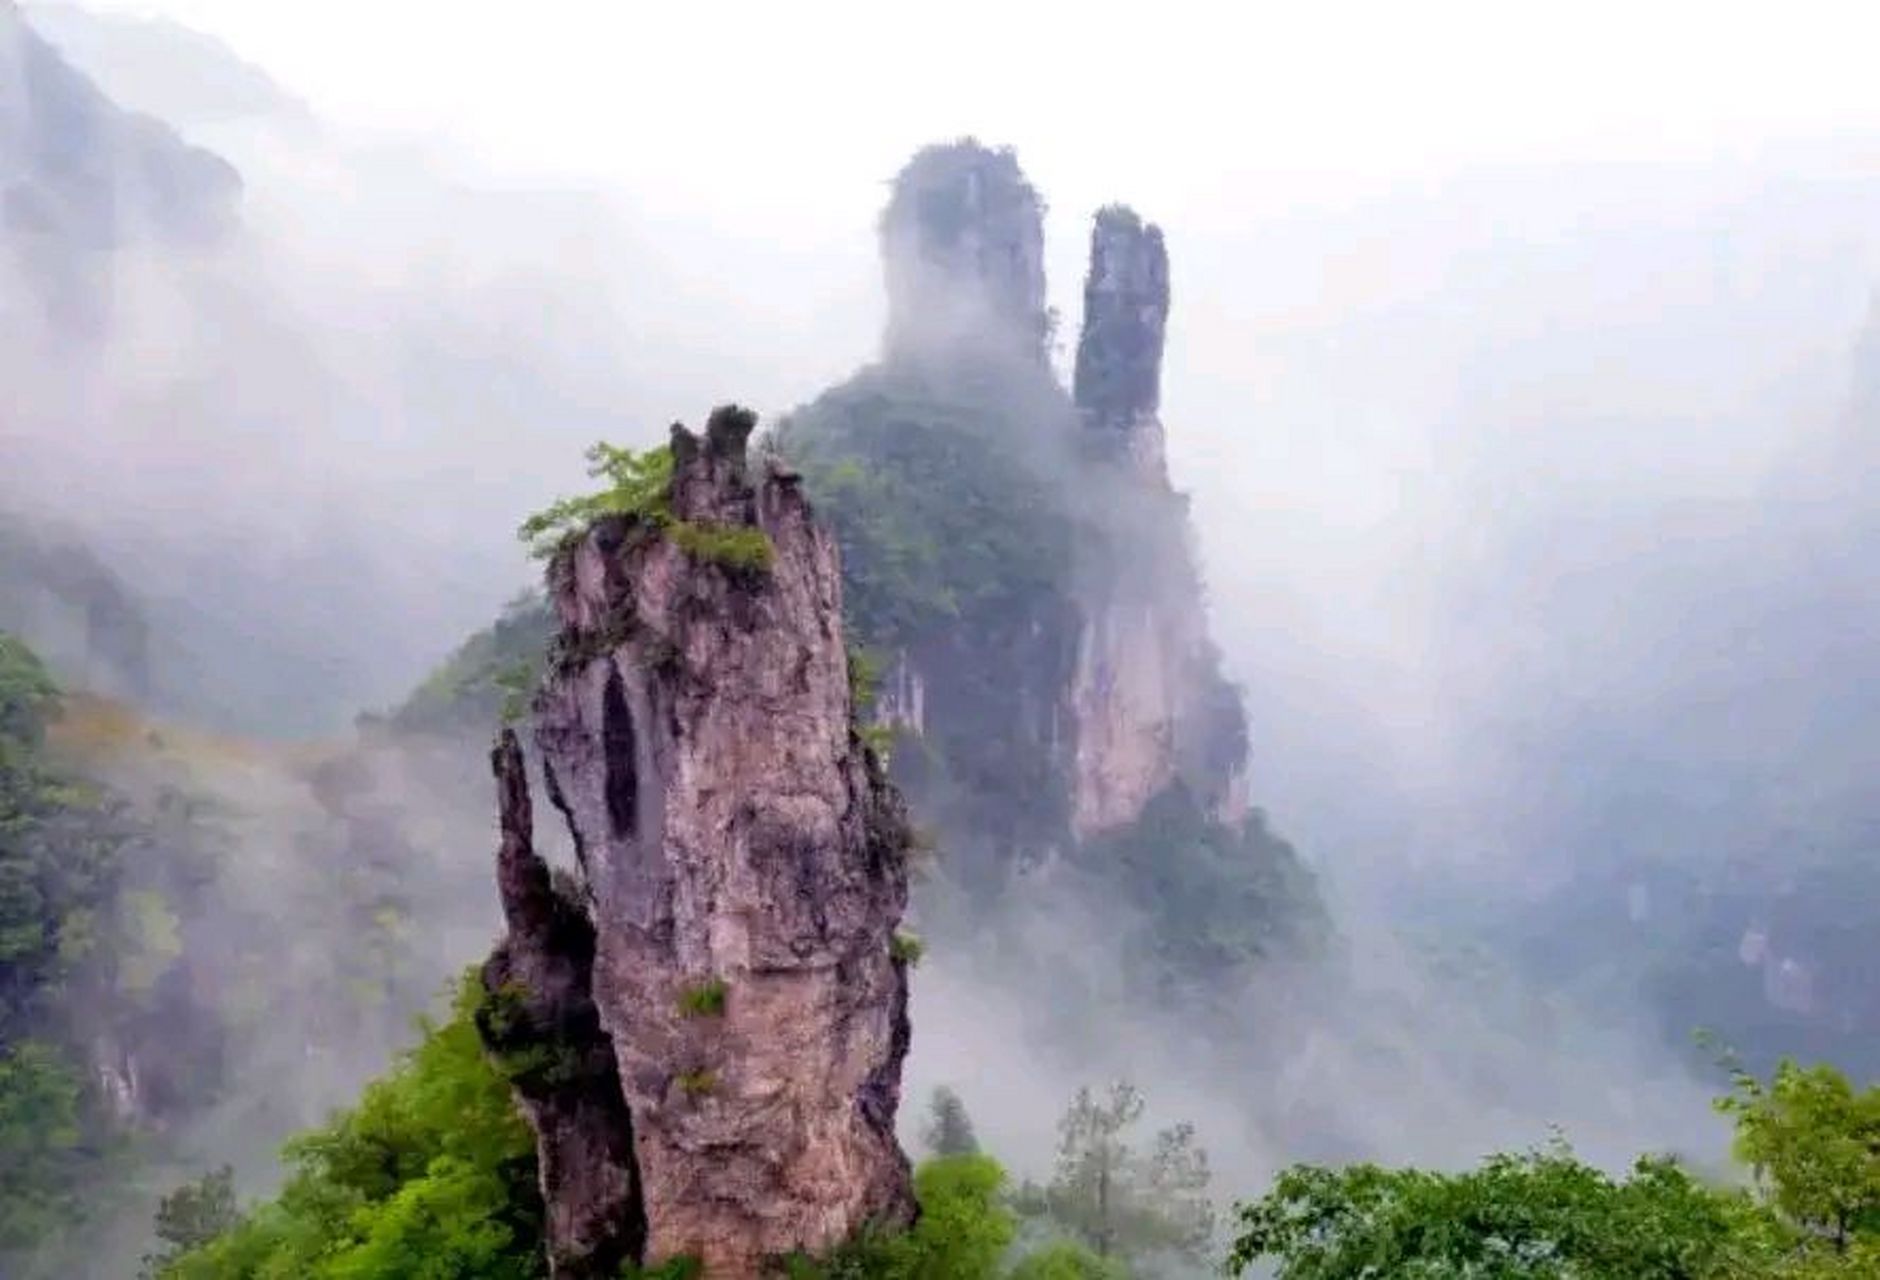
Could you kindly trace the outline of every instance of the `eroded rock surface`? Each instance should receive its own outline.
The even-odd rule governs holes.
[[[1170,302],[1169,259],[1161,231],[1124,205],[1102,209],[1094,220],[1073,399],[1098,457],[1121,467],[1133,483],[1125,491],[1132,537],[1114,541],[1100,570],[1088,574],[1075,668],[1067,698],[1074,731],[1072,827],[1082,838],[1135,821],[1150,799],[1178,781],[1201,796],[1219,819],[1236,824],[1245,814],[1246,727],[1238,696],[1220,674],[1220,658],[1210,638],[1202,588],[1189,538],[1186,505],[1170,488],[1159,409],[1161,372]]]
[[[908,827],[902,802],[853,730],[837,550],[788,470],[746,458],[752,415],[728,408],[714,413],[703,439],[675,426],[669,519],[607,518],[562,554],[551,569],[551,592],[562,628],[549,677],[537,702],[537,735],[552,797],[574,835],[594,938],[592,998],[617,1060],[647,1232],[646,1261],[694,1255],[712,1276],[756,1276],[768,1257],[834,1246],[870,1223],[905,1224],[914,1212],[907,1164],[892,1132],[908,1040],[906,967],[893,938],[906,904]],[[505,901],[535,901],[544,882],[533,873],[513,885],[505,872]],[[768,542],[767,565],[749,555],[752,530]]]
[[[591,988],[597,934],[573,884],[559,884],[533,846],[532,808],[521,748],[513,733],[505,729],[491,758],[498,788],[502,839],[498,857],[498,881],[508,934],[481,972],[486,996],[477,1018],[478,1031],[508,1080],[537,1139],[539,1178],[546,1211],[550,1271],[555,1280],[599,1280],[618,1276],[623,1262],[638,1259],[645,1245],[646,1221],[638,1190],[630,1118],[621,1089],[613,1045],[603,1030]]]

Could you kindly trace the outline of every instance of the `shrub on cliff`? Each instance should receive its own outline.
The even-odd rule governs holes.
[[[524,521],[517,533],[537,558],[548,559],[565,550],[599,520],[610,517],[627,517],[644,521],[662,530],[679,548],[695,558],[743,571],[760,571],[769,567],[775,550],[762,529],[744,525],[722,525],[677,519],[671,508],[674,459],[670,445],[639,452],[601,442],[588,449],[589,475],[607,482],[597,493],[561,499]]]

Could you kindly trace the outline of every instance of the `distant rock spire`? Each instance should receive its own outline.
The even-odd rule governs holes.
[[[1084,291],[1084,315],[1074,374],[1074,400],[1092,431],[1105,433],[1116,447],[1162,475],[1163,434],[1158,415],[1161,371],[1170,301],[1168,256],[1161,231],[1124,205],[1111,205],[1097,213],[1091,241],[1090,263]]]
[[[991,149],[969,138],[924,148],[899,172],[880,229],[889,300],[886,344],[890,357],[943,353],[961,348],[1000,351],[1044,363],[1053,325],[1046,304],[1043,258],[1042,200],[1023,174],[1011,149]]]

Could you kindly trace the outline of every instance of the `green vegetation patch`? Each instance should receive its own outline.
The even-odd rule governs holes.
[[[890,941],[890,953],[893,959],[910,967],[917,966],[924,955],[925,947],[921,937],[911,932],[903,930],[894,932]]]
[[[572,547],[597,521],[612,517],[642,522],[663,532],[674,544],[691,557],[737,571],[766,572],[774,562],[774,545],[761,529],[751,526],[685,521],[672,514],[671,497],[674,463],[670,445],[637,452],[599,441],[586,452],[590,476],[606,481],[606,487],[593,494],[561,499],[524,521],[517,533],[537,558],[551,559]]]
[[[234,1225],[210,1241],[169,1260],[159,1274],[166,1280],[259,1280],[263,1277],[306,1277],[327,1280],[404,1280],[417,1276],[448,1276],[492,1280],[541,1280],[543,1216],[537,1185],[533,1137],[513,1104],[509,1085],[484,1054],[473,1017],[484,996],[474,971],[460,981],[453,1018],[441,1025],[425,1024],[421,1041],[387,1076],[368,1086],[355,1107],[289,1142],[285,1154],[293,1171],[278,1198],[248,1208]]]
[[[678,1005],[680,1015],[691,1018],[719,1017],[725,1013],[728,994],[728,985],[721,977],[712,978],[687,986],[680,994]]]
[[[687,1097],[696,1098],[706,1096],[714,1092],[718,1083],[717,1073],[709,1068],[698,1068],[679,1073],[675,1078],[680,1089]]]
[[[557,629],[552,610],[539,592],[530,591],[509,602],[494,624],[470,637],[418,687],[390,717],[396,727],[410,731],[441,732],[519,719],[543,669],[545,655]]]
[[[1153,797],[1134,823],[1094,839],[1079,856],[1091,873],[1116,884],[1117,899],[1140,905],[1149,915],[1125,942],[1131,973],[1146,994],[1162,1000],[1218,988],[1223,979],[1244,965],[1263,959],[1314,955],[1326,945],[1332,928],[1313,875],[1291,844],[1274,832],[1258,809],[1239,824],[1221,823],[1188,789],[1178,784]]]
[[[843,556],[845,608],[850,635],[861,645],[886,653],[957,620],[1021,614],[1068,589],[1076,531],[1062,480],[1028,457],[1018,442],[1049,430],[1024,410],[1026,397],[1006,398],[996,387],[977,397],[964,380],[934,386],[911,374],[882,370],[863,375],[793,414],[776,431],[776,446],[804,473],[810,495],[835,528]]]

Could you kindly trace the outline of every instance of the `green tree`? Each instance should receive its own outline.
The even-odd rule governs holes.
[[[61,691],[30,647],[0,631],[0,1255],[26,1250],[79,1219],[86,1193],[114,1147],[108,1118],[86,1088],[78,1056],[70,1049],[64,995],[75,968],[94,947],[110,912],[125,836],[115,816],[98,795],[55,766],[47,750],[47,729],[60,710]]]
[[[939,1086],[931,1093],[928,1120],[922,1132],[923,1140],[934,1155],[940,1157],[977,1154],[980,1149],[974,1128],[961,1098],[949,1087]]]
[[[1261,1201],[1240,1206],[1230,1266],[1240,1270],[1260,1258],[1275,1261],[1281,1280],[1352,1280],[1379,1275],[1604,1280],[1828,1280],[1880,1275],[1880,1089],[1857,1090],[1834,1068],[1784,1062],[1767,1082],[1738,1070],[1732,1091],[1717,1107],[1736,1121],[1736,1151],[1756,1175],[1752,1191],[1705,1186],[1668,1158],[1644,1158],[1621,1180],[1581,1163],[1566,1149],[1492,1157],[1476,1170],[1455,1174],[1359,1165],[1336,1170],[1301,1165],[1286,1171]]]
[[[1765,1275],[1781,1256],[1781,1235],[1748,1198],[1707,1188],[1667,1159],[1644,1159],[1618,1181],[1559,1149],[1518,1155],[1496,1155],[1473,1171],[1453,1174],[1361,1164],[1338,1170],[1301,1166],[1283,1172],[1266,1198],[1236,1208],[1240,1233],[1231,1251],[1229,1269],[1236,1274],[1261,1258],[1276,1261],[1279,1280],[1360,1280],[1388,1275],[1412,1280],[1470,1276],[1493,1280],[1704,1280],[1709,1277]]]
[[[155,1217],[155,1233],[164,1246],[162,1250],[145,1258],[143,1272],[147,1276],[158,1276],[168,1264],[189,1251],[204,1246],[234,1227],[240,1220],[234,1188],[232,1167],[224,1166],[181,1186],[161,1200]]]
[[[355,1109],[288,1143],[287,1155],[296,1170],[277,1200],[254,1208],[230,1230],[172,1260],[161,1273],[165,1280],[528,1280],[543,1275],[541,1211],[532,1136],[513,1105],[507,1084],[485,1057],[471,1018],[482,988],[472,972],[461,983],[452,1019],[427,1028],[421,1041],[389,1075],[368,1086]]]
[[[85,1166],[82,1152],[81,1088],[78,1074],[54,1045],[30,1041],[0,1049],[0,1253],[27,1248],[77,1217],[79,1191]]]
[[[1735,1118],[1737,1157],[1750,1166],[1773,1207],[1807,1236],[1827,1242],[1838,1254],[1851,1251],[1858,1238],[1880,1236],[1880,1085],[1857,1091],[1843,1074],[1827,1064],[1805,1068],[1785,1059],[1768,1082],[1738,1070],[1732,1094],[1717,1101],[1718,1110]]]
[[[1206,1153],[1197,1145],[1192,1125],[1178,1125],[1155,1134],[1152,1150],[1141,1156],[1130,1145],[1130,1134],[1142,1117],[1144,1105],[1140,1092],[1128,1083],[1118,1082],[1100,1099],[1088,1087],[1080,1089],[1059,1123],[1060,1141],[1054,1177],[1042,1199],[1051,1220],[1102,1258],[1140,1259],[1166,1253],[1196,1262],[1206,1257],[1213,1239],[1213,1210],[1206,1193],[1211,1178]]]

